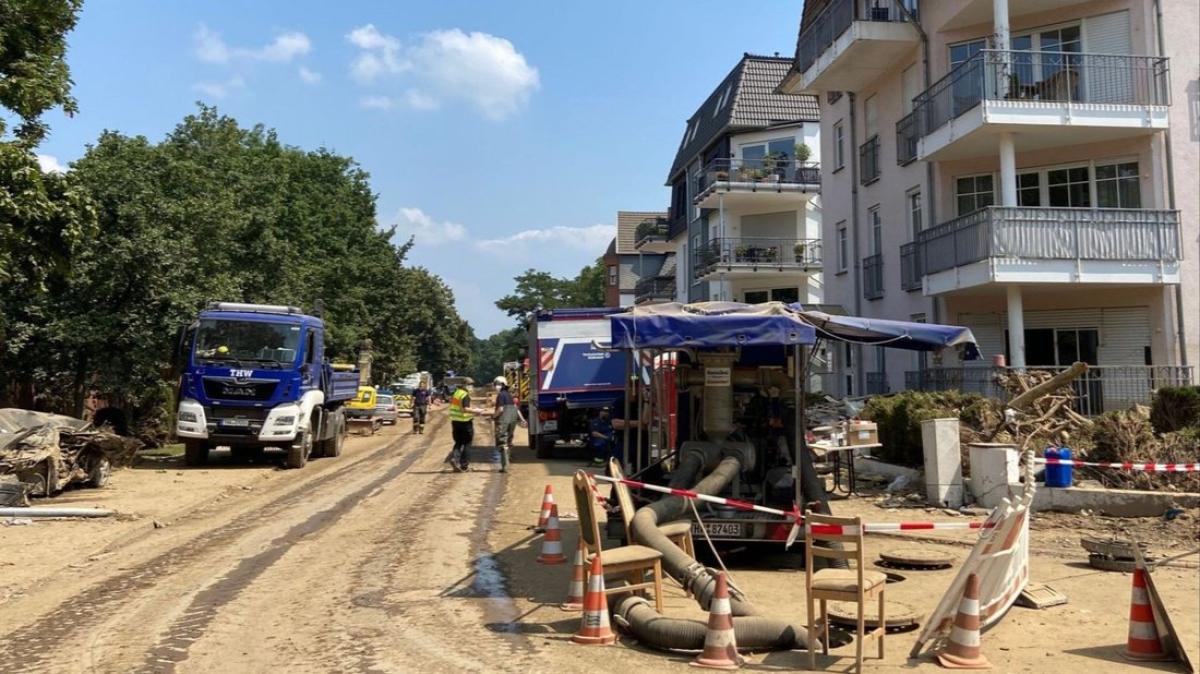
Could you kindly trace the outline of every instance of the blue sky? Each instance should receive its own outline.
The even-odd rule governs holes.
[[[757,3],[699,0],[608,0],[596,3],[494,2],[187,2],[87,0],[78,26],[69,39],[69,55],[80,112],[73,119],[50,113],[51,135],[39,149],[45,166],[69,164],[106,128],[159,140],[202,99],[247,125],[259,122],[276,129],[284,142],[307,148],[324,146],[355,158],[371,174],[381,222],[418,237],[411,259],[443,277],[455,291],[460,311],[483,337],[513,324],[492,303],[513,288],[512,277],[529,267],[571,275],[602,253],[618,210],[664,209],[669,197],[663,181],[687,118],[745,51],[792,53],[802,3],[765,0]]]

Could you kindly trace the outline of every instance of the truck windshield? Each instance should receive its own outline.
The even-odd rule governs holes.
[[[201,321],[195,339],[195,358],[197,363],[213,363],[250,364],[272,367],[292,364],[296,359],[301,333],[301,326],[255,321],[205,319]]]

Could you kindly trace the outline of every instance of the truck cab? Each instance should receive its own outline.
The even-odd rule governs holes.
[[[239,454],[260,454],[271,447],[286,450],[288,467],[302,467],[310,454],[333,457],[340,453],[344,427],[341,405],[355,395],[358,372],[334,371],[325,357],[325,326],[323,320],[291,307],[220,302],[210,304],[184,334],[180,347],[184,360],[176,434],[184,443],[187,464],[202,465],[212,447],[227,446]]]

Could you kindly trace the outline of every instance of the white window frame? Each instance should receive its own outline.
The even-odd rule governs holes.
[[[956,216],[960,217],[966,215],[970,212],[974,212],[978,207],[966,213],[958,211],[959,199],[959,193],[957,190],[959,180],[969,178],[974,179],[985,176],[990,176],[992,179],[992,205],[999,203],[998,194],[998,183],[999,181],[997,172],[985,172],[953,176],[952,192],[954,201]],[[974,195],[983,194],[983,192],[970,192]]]
[[[920,186],[915,186],[906,191],[905,196],[905,209],[907,226],[913,241],[925,227],[924,207],[922,190]],[[915,196],[917,200],[917,207],[913,208],[913,199]],[[919,223],[914,216],[915,212],[919,217]]]
[[[1138,155],[1118,155],[1120,156],[1098,158],[1089,160],[1019,168],[1016,175],[1039,174],[1039,207],[1049,207],[1049,186],[1048,175],[1050,171],[1087,167],[1089,174],[1089,196],[1090,208],[1100,208],[1098,197],[1096,171],[1097,167],[1132,163],[1138,165],[1139,200],[1141,205],[1136,208],[1146,208],[1147,198],[1142,188],[1143,180],[1147,175]],[[984,173],[954,175],[951,180],[956,213],[959,217],[965,213],[957,213],[958,198],[957,181],[961,178],[973,178],[990,174]],[[993,198],[998,206],[999,176],[998,172],[992,172],[993,184]]]
[[[835,170],[839,170],[845,167],[845,136],[843,120],[839,120],[833,124],[834,154]]]
[[[868,209],[868,224],[870,229],[871,245],[871,255],[882,255],[883,251],[883,233],[882,218],[880,208],[880,204],[876,204]]]
[[[836,237],[835,241],[837,260],[837,273],[847,273],[849,266],[849,242],[846,221],[842,220],[836,224]]]

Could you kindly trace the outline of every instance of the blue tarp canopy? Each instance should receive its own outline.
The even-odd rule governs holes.
[[[977,359],[979,355],[974,335],[968,327],[835,315],[815,310],[805,310],[800,303],[790,304],[789,309],[795,312],[807,323],[815,327],[819,336],[836,340],[861,344],[920,351],[935,351],[950,347],[963,346],[966,360]]]
[[[625,349],[656,348],[699,348],[810,345],[816,342],[816,332],[813,326],[803,321],[798,313],[779,302],[748,304],[729,302],[702,302],[693,304],[669,303],[637,307],[629,311],[611,316],[611,347]]]

